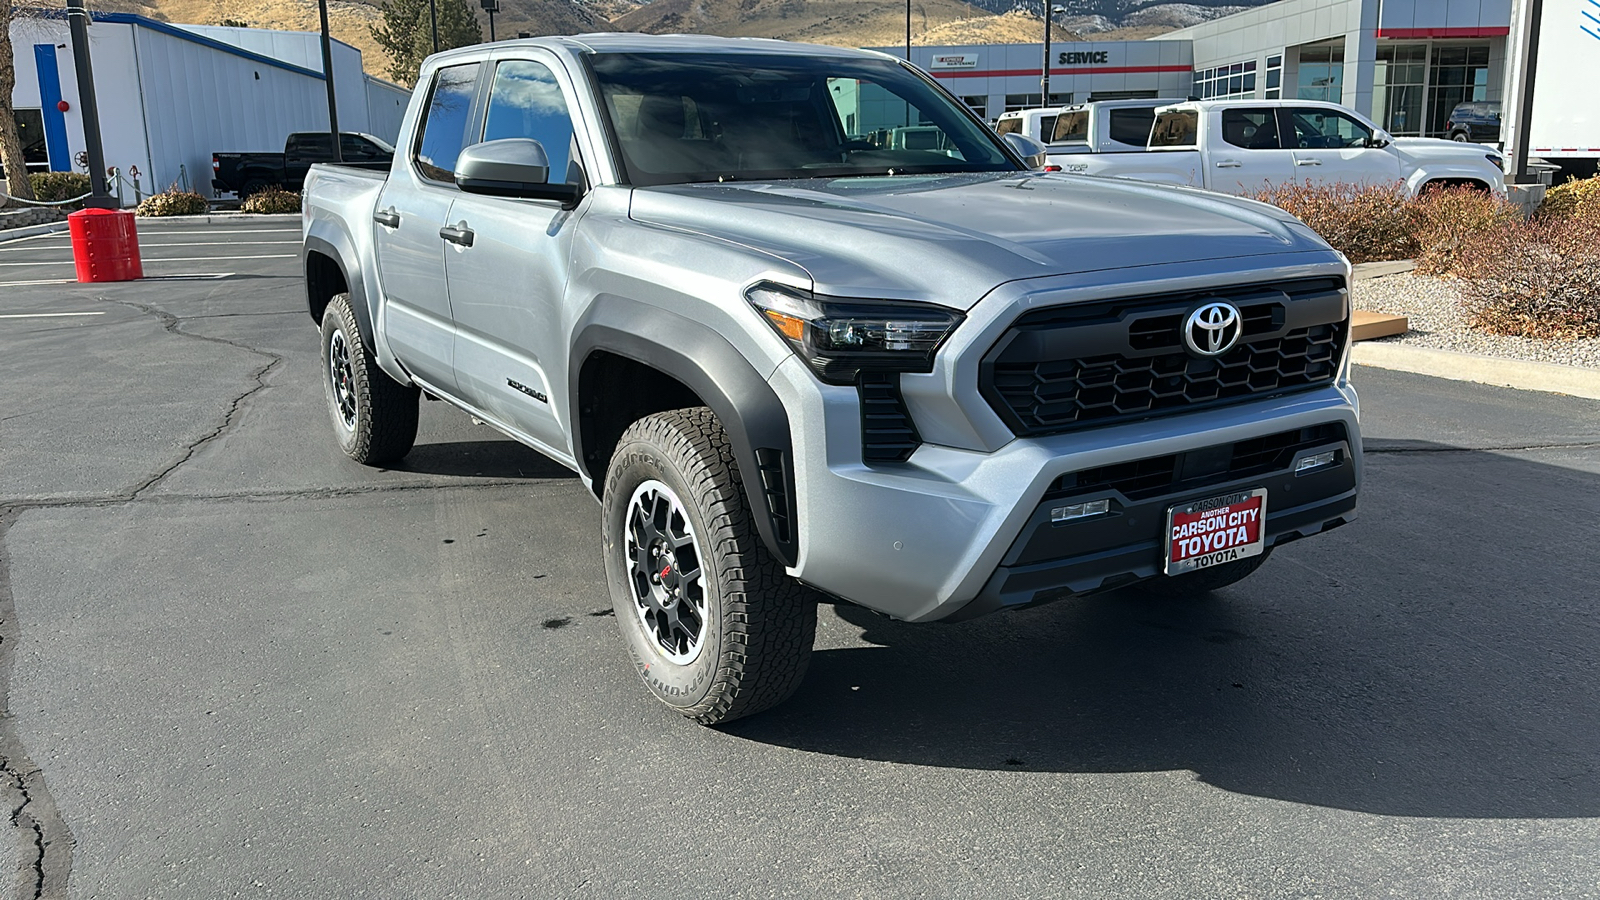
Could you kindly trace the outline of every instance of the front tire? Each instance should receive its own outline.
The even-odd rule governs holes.
[[[769,709],[791,696],[804,678],[814,641],[817,613],[809,592],[786,574],[759,537],[727,435],[711,410],[701,407],[654,414],[635,422],[621,437],[609,467],[602,501],[605,566],[615,611],[637,673],[655,697],[682,715],[709,726]]]
[[[415,444],[421,395],[418,387],[399,384],[380,368],[362,342],[348,294],[338,294],[331,300],[322,317],[321,355],[325,395],[338,441],[346,454],[363,465],[376,466],[403,458]]]

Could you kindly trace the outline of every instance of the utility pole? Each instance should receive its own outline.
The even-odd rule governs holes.
[[[440,50],[437,14],[437,0],[429,0],[430,21],[432,41],[432,53],[437,54]]]
[[[1044,33],[1043,60],[1041,78],[1041,107],[1048,107],[1050,103],[1051,32],[1052,20],[1052,6],[1048,0],[1044,1]]]
[[[326,87],[332,149],[332,158],[335,163],[342,163],[342,151],[337,113],[337,106],[329,29],[329,21],[327,0],[318,0],[320,19],[320,40],[324,78]]]
[[[911,41],[912,19],[912,0],[906,0],[905,33],[905,58],[908,63],[911,59]]]
[[[106,180],[106,170],[91,63],[88,32],[89,14],[82,0],[67,0],[67,11],[82,117],[92,195],[84,201],[87,208],[116,209],[117,201],[109,192]]]
[[[495,15],[501,9],[499,0],[480,0],[480,5],[488,13],[490,43],[496,42],[495,19]]]

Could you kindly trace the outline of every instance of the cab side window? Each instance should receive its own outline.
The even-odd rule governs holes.
[[[467,127],[471,112],[475,86],[480,64],[473,63],[443,68],[436,74],[429,101],[414,151],[415,164],[423,176],[435,181],[452,182],[455,163],[466,142]]]
[[[1276,122],[1276,109],[1266,108],[1262,109],[1224,109],[1221,117],[1223,138],[1228,144],[1247,149],[1281,149]]]
[[[530,138],[541,144],[549,161],[550,181],[554,183],[583,183],[583,171],[577,163],[574,145],[574,126],[564,95],[551,70],[543,64],[528,60],[508,60],[497,65],[490,94],[482,140],[487,141],[510,138]]]
[[[1339,112],[1317,108],[1296,108],[1288,111],[1293,133],[1293,142],[1290,146],[1305,149],[1329,149],[1367,146],[1372,133],[1368,128],[1352,118]]]

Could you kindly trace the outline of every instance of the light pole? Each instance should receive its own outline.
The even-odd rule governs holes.
[[[430,21],[432,42],[432,52],[436,55],[439,51],[439,37],[437,15],[437,4],[436,0],[429,0]]]
[[[908,63],[911,59],[911,39],[912,17],[912,0],[906,0],[905,33],[905,58]]]
[[[1043,57],[1041,81],[1042,92],[1041,97],[1041,107],[1051,106],[1050,99],[1051,31],[1053,14],[1066,12],[1065,7],[1051,4],[1046,0]]]
[[[480,0],[480,5],[488,13],[490,40],[491,43],[496,41],[495,24],[495,15],[500,9],[500,5],[499,0]]]
[[[107,209],[117,207],[117,200],[110,195],[106,180],[106,172],[91,61],[88,31],[89,13],[82,0],[67,0],[67,11],[83,124],[92,196],[84,202],[85,207]]]
[[[320,27],[321,33],[320,38],[323,69],[327,94],[333,162],[338,163],[342,162],[342,152],[338,122],[336,98],[329,29],[327,0],[319,0]]]

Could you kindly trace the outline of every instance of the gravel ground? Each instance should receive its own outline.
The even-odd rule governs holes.
[[[1600,369],[1600,339],[1565,341],[1538,340],[1485,334],[1469,328],[1459,295],[1449,280],[1406,273],[1355,281],[1353,289],[1353,303],[1356,309],[1405,315],[1409,318],[1410,332],[1404,335],[1379,339],[1383,342],[1434,348],[1469,353]]]

